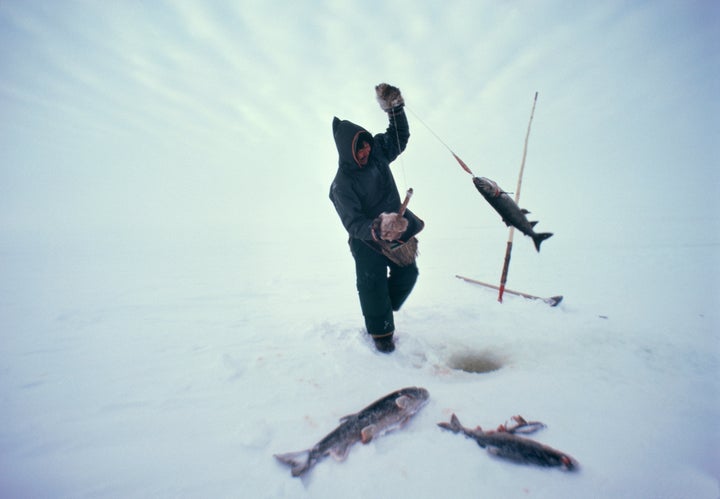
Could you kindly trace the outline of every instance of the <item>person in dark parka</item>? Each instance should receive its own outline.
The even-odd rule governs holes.
[[[401,205],[400,197],[389,165],[404,151],[410,135],[408,121],[404,111],[404,100],[398,88],[385,84],[376,86],[377,100],[390,119],[386,132],[373,136],[362,127],[349,121],[334,118],[332,126],[339,157],[338,169],[330,189],[330,198],[349,236],[349,245],[356,265],[356,283],[365,324],[379,351],[390,354],[394,349],[393,335],[395,330],[393,312],[399,310],[412,291],[418,277],[418,269],[415,262],[402,266],[392,261],[380,251],[378,241],[406,241],[422,229],[422,222],[409,209],[401,216],[397,213]]]

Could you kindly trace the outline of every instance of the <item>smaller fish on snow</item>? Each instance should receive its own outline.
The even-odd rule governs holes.
[[[576,460],[567,454],[531,439],[518,436],[517,433],[530,434],[546,426],[538,422],[529,422],[520,416],[514,416],[515,426],[502,425],[495,431],[483,431],[479,426],[474,429],[470,429],[462,426],[457,416],[453,414],[449,423],[445,422],[437,423],[442,428],[457,433],[462,433],[467,437],[475,440],[480,447],[485,448],[493,455],[519,463],[536,465],[546,467],[560,467],[568,471],[577,469],[579,465]]]

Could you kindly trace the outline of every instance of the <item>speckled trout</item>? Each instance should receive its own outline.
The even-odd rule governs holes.
[[[374,438],[394,429],[402,427],[408,420],[425,406],[429,398],[429,393],[426,389],[417,387],[408,387],[393,392],[374,402],[359,412],[341,418],[341,424],[310,449],[301,451],[274,455],[277,460],[291,467],[292,476],[298,477],[305,473],[320,460],[328,455],[332,455],[336,460],[341,461],[346,458],[351,446],[359,441],[366,445]]]

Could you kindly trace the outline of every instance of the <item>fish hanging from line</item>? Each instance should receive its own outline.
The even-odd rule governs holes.
[[[539,252],[541,243],[553,235],[552,233],[535,233],[534,228],[538,221],[529,222],[526,216],[530,212],[520,208],[515,201],[493,181],[487,178],[473,176],[473,183],[477,189],[494,209],[498,212],[507,226],[512,226],[516,228],[524,234],[532,238],[537,251]]]

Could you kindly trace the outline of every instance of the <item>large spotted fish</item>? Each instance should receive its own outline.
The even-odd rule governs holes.
[[[280,454],[273,456],[279,461],[290,466],[292,475],[296,477],[301,476],[325,456],[331,455],[340,462],[346,458],[351,446],[358,442],[366,444],[374,438],[394,429],[402,426],[415,414],[425,406],[429,398],[429,394],[426,389],[417,387],[408,387],[391,393],[381,398],[355,414],[348,415],[341,419],[340,425],[311,448],[303,451]]]

